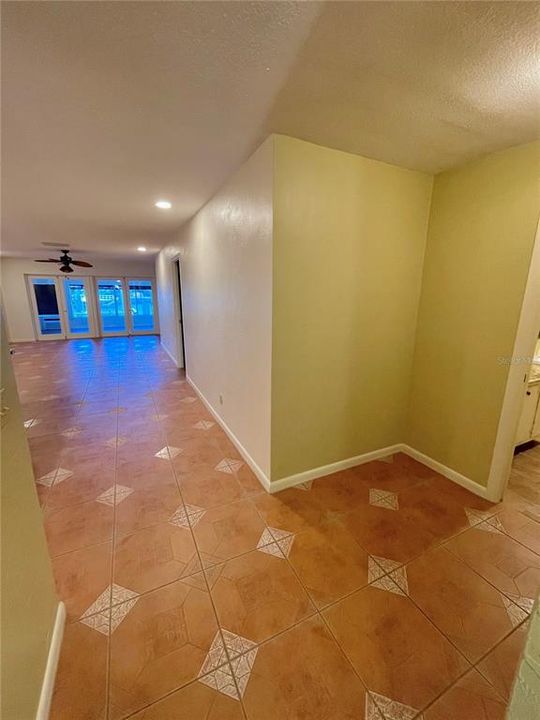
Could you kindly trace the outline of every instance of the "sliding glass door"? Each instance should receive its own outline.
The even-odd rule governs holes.
[[[99,311],[101,330],[101,335],[124,335],[128,334],[128,327],[126,315],[125,287],[123,278],[112,279],[104,278],[98,278],[96,283],[97,287],[97,302]]]
[[[95,327],[90,279],[81,277],[35,276],[28,276],[28,282],[36,334],[40,340],[92,337],[96,335]]]
[[[50,276],[36,276],[27,276],[28,286],[37,338],[41,340],[50,339],[83,338],[102,336],[152,334],[158,332],[154,280],[149,278],[106,278]]]
[[[65,335],[62,308],[58,281],[57,277],[31,276],[28,278],[30,295],[33,312],[35,329],[38,339],[47,340],[63,339]]]
[[[66,332],[67,338],[82,338],[95,336],[92,294],[89,278],[77,277],[63,278],[64,299],[66,310],[65,318]]]
[[[149,334],[156,332],[155,323],[155,309],[153,283],[152,279],[128,279],[128,293],[130,313],[130,330],[132,334]]]

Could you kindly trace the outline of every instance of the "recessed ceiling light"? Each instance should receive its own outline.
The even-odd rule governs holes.
[[[140,252],[146,252],[147,248],[143,246],[140,246],[136,249]]]
[[[155,206],[161,209],[169,209],[172,207],[172,203],[170,201],[164,200],[158,200],[155,204]]]

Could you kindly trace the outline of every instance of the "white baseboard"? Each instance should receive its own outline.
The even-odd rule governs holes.
[[[399,443],[302,472],[272,481],[268,477],[257,464],[239,440],[190,377],[186,375],[188,381],[213,417],[222,428],[261,483],[264,489],[272,494],[321,477],[389,456],[398,452],[402,452],[480,497],[489,501],[496,502],[486,487],[480,485],[469,478],[448,467],[404,443]]]
[[[66,610],[63,602],[59,602],[49,648],[49,650],[36,717],[36,720],[48,720],[49,716],[56,675],[60,654],[64,630],[66,615]]]
[[[186,378],[203,403],[211,414],[227,435],[245,461],[254,473],[263,487],[268,492],[272,492],[270,480],[264,472],[252,457],[216,410],[214,408],[194,382],[186,373]]]
[[[177,360],[171,353],[164,343],[162,339],[160,339],[160,344],[163,349],[172,361],[174,363],[175,367],[179,368],[180,367]]]
[[[271,482],[269,492],[274,493],[320,477],[357,466],[394,454],[402,449],[401,445],[398,444],[386,447],[342,460],[279,479]]]
[[[452,481],[468,490],[474,494],[487,500],[495,501],[486,487],[480,485],[471,479],[448,467],[415,449],[405,444],[402,444],[400,450],[406,454]]]

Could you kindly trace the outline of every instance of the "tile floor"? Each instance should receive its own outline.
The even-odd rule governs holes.
[[[27,432],[58,592],[66,605],[68,618],[50,720],[301,720],[502,720],[533,602],[540,585],[540,507],[528,472],[522,471],[506,502],[493,506],[401,454],[270,496],[266,494],[232,445],[153,337],[19,344],[13,357],[25,412]]]

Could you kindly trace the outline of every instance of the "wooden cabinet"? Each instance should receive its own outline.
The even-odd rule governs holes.
[[[540,435],[540,413],[538,408],[540,395],[540,383],[533,385],[529,385],[525,395],[516,437],[516,446],[528,441],[537,435]]]

